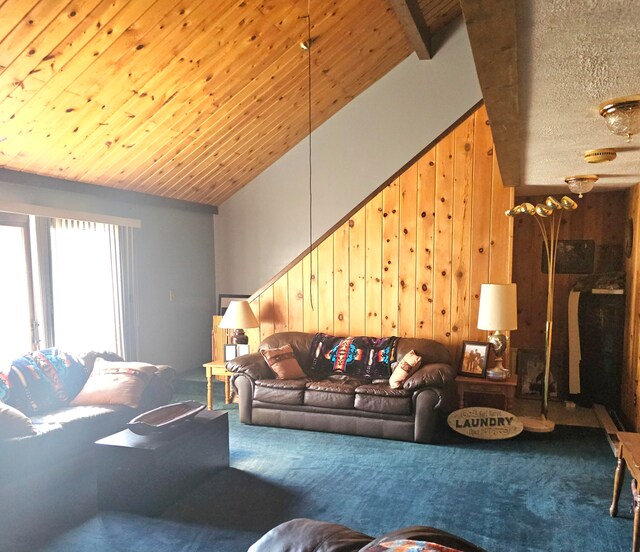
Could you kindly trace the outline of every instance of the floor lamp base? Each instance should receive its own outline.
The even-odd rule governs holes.
[[[525,417],[519,417],[519,420],[522,422],[524,431],[527,431],[539,433],[545,433],[552,432],[555,427],[555,423],[549,420],[543,416],[536,417],[530,416]]]

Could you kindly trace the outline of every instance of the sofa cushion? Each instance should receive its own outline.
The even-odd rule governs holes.
[[[18,410],[9,405],[0,402],[0,440],[18,437],[23,437],[36,434],[36,431],[30,419]]]
[[[357,386],[354,406],[358,410],[388,414],[407,415],[412,414],[412,393],[402,388],[398,389],[392,389],[388,383],[381,383],[379,384],[366,384]]]
[[[285,344],[283,347],[268,349],[260,349],[260,352],[269,366],[275,373],[279,379],[297,379],[306,377],[295,356],[291,345]]]
[[[400,388],[406,379],[418,369],[421,365],[422,359],[412,349],[399,361],[394,369],[389,381],[390,387],[394,389]]]
[[[143,393],[150,381],[152,376],[158,371],[155,366],[139,362],[112,362],[97,357],[92,372],[84,387],[70,404],[74,406],[99,405],[122,405],[134,408],[138,407]]]
[[[266,379],[256,381],[254,391],[254,400],[269,403],[292,405],[302,405],[304,400],[305,386],[308,380],[306,379],[294,379],[290,380],[282,379]]]
[[[342,525],[308,519],[300,518],[287,521],[272,529],[249,548],[249,552],[352,552],[357,551],[372,541],[372,537],[356,531]]]
[[[308,382],[303,403],[308,406],[343,409],[354,409],[355,390],[362,382],[361,380],[349,378],[350,377],[342,376],[333,380],[328,379]]]

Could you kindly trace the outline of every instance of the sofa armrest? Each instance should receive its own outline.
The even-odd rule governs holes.
[[[232,360],[227,362],[226,366],[227,370],[236,374],[244,374],[253,380],[268,379],[275,379],[275,374],[268,365],[260,353],[250,353],[250,354],[239,356]]]
[[[451,365],[441,363],[425,364],[413,374],[404,382],[403,387],[405,390],[414,391],[424,387],[433,387],[440,388],[447,387],[455,378],[455,373]]]

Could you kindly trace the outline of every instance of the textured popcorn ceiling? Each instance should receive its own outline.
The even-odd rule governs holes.
[[[636,0],[521,0],[517,3],[519,104],[523,144],[522,168],[523,182],[526,186],[562,186],[566,175],[598,173],[601,177],[595,188],[610,189],[627,187],[640,182],[640,136],[635,136],[629,145],[624,137],[611,134],[598,111],[600,102],[616,97],[640,93],[640,48],[638,44],[640,27],[640,3]],[[618,150],[618,158],[610,163],[588,164],[582,158],[584,150],[610,146]],[[517,194],[530,193],[527,188],[519,187]]]

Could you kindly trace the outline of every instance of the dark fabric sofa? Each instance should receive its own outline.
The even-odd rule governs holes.
[[[138,408],[117,405],[103,406],[63,406],[30,416],[37,433],[33,435],[0,440],[0,503],[5,498],[38,496],[44,486],[53,484],[62,477],[73,477],[74,473],[93,462],[93,444],[96,440],[124,429],[129,421],[138,414],[170,402],[173,392],[174,368],[167,366],[158,366],[158,372],[152,376],[143,393]],[[82,359],[90,373],[97,356],[114,360],[122,360],[112,353],[96,355],[92,353]]]
[[[241,356],[227,363],[227,369],[233,373],[232,382],[238,394],[240,421],[247,424],[263,425],[332,432],[428,443],[433,439],[436,423],[440,413],[450,411],[455,405],[455,375],[450,354],[442,344],[427,339],[399,338],[397,345],[397,360],[413,349],[422,358],[422,366],[406,380],[400,389],[392,389],[386,381],[371,381],[353,378],[343,381],[328,379],[315,380],[310,377],[290,380],[278,379],[259,352]],[[311,374],[309,350],[315,334],[300,332],[283,332],[271,335],[263,341],[260,348],[277,348],[289,343],[300,365],[307,374]]]
[[[272,529],[250,547],[249,552],[363,552],[376,550],[379,545],[399,540],[409,540],[439,544],[461,552],[483,552],[482,549],[465,540],[450,533],[430,527],[422,526],[413,526],[400,529],[375,538],[353,530],[345,526],[331,523],[301,518],[288,521]]]

